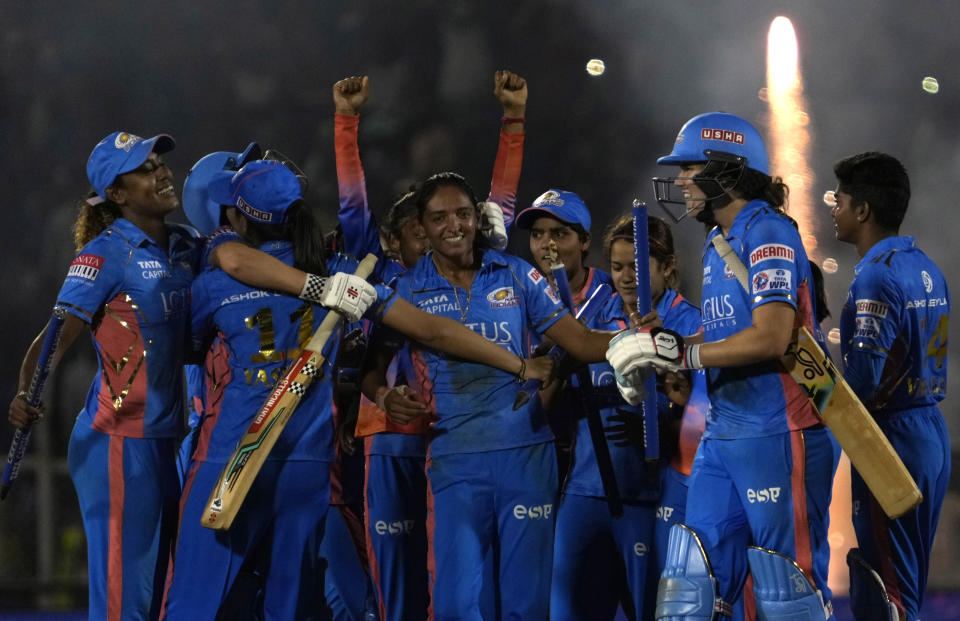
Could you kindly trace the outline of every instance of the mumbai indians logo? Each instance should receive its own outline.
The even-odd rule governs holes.
[[[514,294],[513,287],[507,286],[496,289],[487,295],[487,299],[490,304],[490,308],[497,309],[518,306],[520,301]]]
[[[933,287],[933,283],[932,279],[930,275],[927,271],[923,270],[921,273],[922,281],[926,292],[931,294]]]
[[[533,202],[533,206],[535,207],[546,204],[561,206],[564,204],[564,200],[561,198],[559,193],[553,190],[549,190],[545,192]]]
[[[123,132],[121,133],[115,138],[114,145],[117,149],[121,149],[128,152],[136,144],[142,140],[141,137],[131,134]]]
[[[701,129],[701,139],[734,143],[735,144],[745,144],[745,135],[742,133],[729,130],[705,128]]]

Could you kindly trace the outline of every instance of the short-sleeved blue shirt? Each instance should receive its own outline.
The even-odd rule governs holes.
[[[711,243],[712,237],[722,234],[718,226],[710,232],[704,249],[702,298],[701,307],[705,343],[726,338],[751,326],[753,310],[762,305],[774,302],[788,304],[796,310],[795,326],[803,325],[821,340],[819,327],[816,323],[812,273],[798,231],[789,220],[762,201],[750,201],[737,215],[726,238],[749,272],[749,291],[745,291]],[[743,366],[708,368],[708,388],[711,404],[704,437],[729,438],[761,437],[790,430],[802,429],[818,423],[818,417],[804,392],[776,360]]]
[[[855,276],[841,315],[841,350],[845,366],[845,375],[864,404],[875,414],[886,414],[936,403],[945,397],[947,377],[947,324],[950,302],[948,289],[943,273],[917,245],[912,237],[889,237],[875,244],[855,267]]]
[[[191,227],[168,223],[169,235],[168,247],[164,249],[130,221],[121,218],[116,220],[82,249],[71,265],[56,302],[90,324],[99,367],[79,419],[104,433],[137,438],[167,438],[180,436],[185,421],[184,366],[189,348],[189,303],[191,282],[199,264],[199,236]]]
[[[460,360],[411,342],[408,356],[401,356],[401,370],[410,386],[428,397],[434,419],[429,448],[431,455],[478,452],[514,448],[550,441],[554,438],[539,408],[532,408],[530,402],[514,412],[513,403],[520,386],[512,374],[480,364]],[[397,293],[425,312],[451,318],[523,358],[527,331],[544,332],[567,312],[540,272],[522,259],[487,249],[469,291],[454,286],[436,270],[431,252],[395,281]]]

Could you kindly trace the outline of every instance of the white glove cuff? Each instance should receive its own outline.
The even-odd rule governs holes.
[[[327,278],[316,275],[311,273],[307,273],[304,285],[298,297],[301,299],[317,304],[321,304],[321,300],[326,286]]]

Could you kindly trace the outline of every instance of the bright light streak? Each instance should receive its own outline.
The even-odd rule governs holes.
[[[768,32],[767,63],[767,82],[763,94],[769,108],[769,151],[772,175],[783,177],[790,189],[788,213],[797,221],[801,235],[811,259],[815,259],[817,245],[815,233],[813,202],[810,195],[811,189],[815,187],[813,174],[809,166],[810,150],[809,117],[803,95],[803,89],[799,66],[799,48],[792,23],[787,17],[781,16],[773,19]]]

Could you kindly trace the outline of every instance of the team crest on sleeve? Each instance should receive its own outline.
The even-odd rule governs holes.
[[[869,299],[857,299],[855,303],[857,316],[872,316],[882,319],[886,317],[889,309],[889,305],[881,301]]]
[[[495,289],[486,296],[491,308],[495,309],[504,308],[519,306],[519,299],[515,296],[513,286],[508,286]]]
[[[545,292],[549,299],[555,304],[559,304],[560,300],[557,294],[551,285],[547,284],[545,288]]]
[[[538,284],[543,278],[542,274],[541,274],[537,268],[531,268],[528,272],[527,276],[534,284]]]
[[[928,293],[931,293],[933,289],[933,281],[930,275],[926,270],[921,270],[921,276],[925,291]]]
[[[783,269],[769,269],[760,271],[755,274],[752,282],[753,292],[755,294],[761,293],[767,291],[789,291],[792,287],[792,275],[790,271]]]
[[[750,268],[761,262],[772,259],[779,259],[793,262],[794,258],[794,250],[789,246],[782,244],[765,244],[758,247],[750,254],[749,260]]]
[[[76,257],[69,268],[67,278],[78,278],[92,282],[97,278],[105,260],[100,256],[89,254],[83,254]]]

